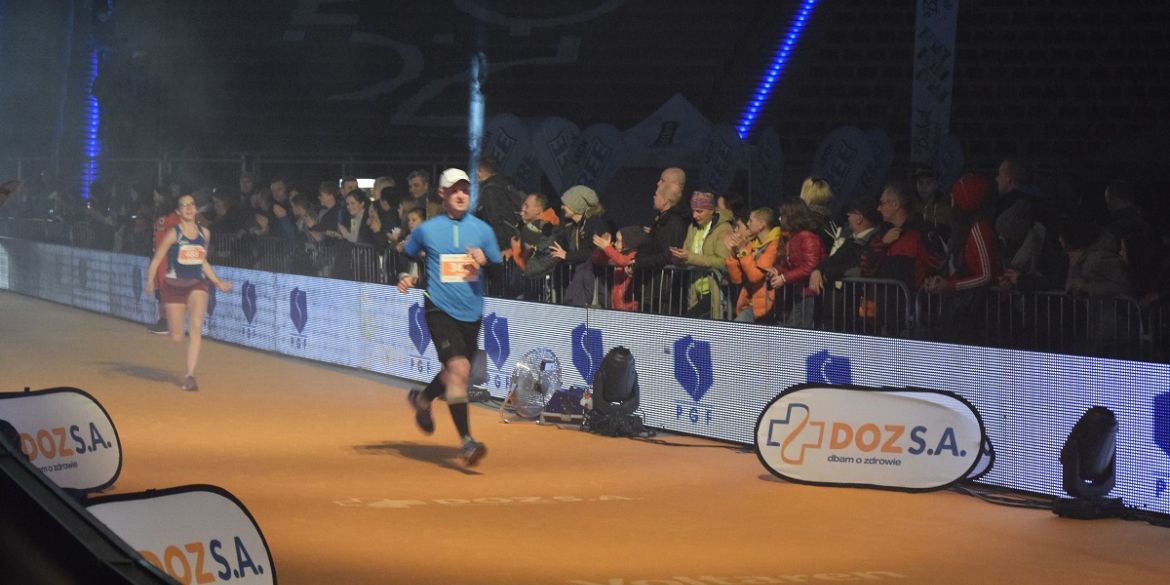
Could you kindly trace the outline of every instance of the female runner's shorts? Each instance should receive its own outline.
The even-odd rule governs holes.
[[[209,281],[201,279],[184,279],[166,278],[161,289],[161,299],[164,304],[186,304],[190,293],[194,291],[198,291],[209,292]]]

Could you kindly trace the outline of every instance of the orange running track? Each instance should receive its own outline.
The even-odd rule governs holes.
[[[1046,511],[997,506],[951,491],[922,494],[801,486],[775,479],[753,455],[721,443],[686,437],[664,437],[685,447],[595,436],[575,430],[526,423],[502,425],[494,408],[472,407],[472,430],[491,450],[480,466],[470,470],[458,465],[455,434],[443,404],[436,403],[437,434],[423,437],[413,424],[402,380],[269,354],[209,340],[204,345],[197,393],[178,389],[184,350],[134,323],[5,292],[0,294],[0,389],[76,386],[94,395],[112,415],[123,444],[124,466],[109,495],[195,483],[217,484],[239,497],[255,516],[270,545],[280,583],[287,585],[460,584],[634,585],[855,582],[913,585],[1015,583],[1066,585],[1070,583],[1156,584],[1170,577],[1170,529],[1122,520],[1076,521],[1059,518]]]

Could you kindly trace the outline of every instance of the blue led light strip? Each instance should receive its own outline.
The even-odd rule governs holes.
[[[99,178],[100,174],[98,159],[101,153],[101,145],[99,137],[100,117],[100,105],[93,93],[94,82],[98,74],[99,62],[99,52],[96,46],[91,48],[89,56],[89,65],[86,77],[86,110],[84,144],[84,158],[82,173],[81,196],[88,201],[90,197],[90,185]]]
[[[795,46],[817,0],[803,0],[801,5],[789,27],[783,41],[779,46],[766,73],[761,80],[752,98],[745,109],[737,126],[737,132],[741,139],[745,139],[751,131],[764,104],[768,99],[788,60],[792,50]]]

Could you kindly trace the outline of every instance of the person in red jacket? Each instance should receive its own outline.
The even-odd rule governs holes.
[[[980,176],[973,174],[964,174],[955,184],[952,190],[952,204],[955,210],[955,228],[950,247],[950,260],[954,268],[949,277],[934,276],[925,282],[927,292],[938,293],[973,290],[991,285],[1002,272],[1002,257],[999,239],[984,210],[988,197],[989,182]]]
[[[941,251],[933,246],[924,225],[915,212],[915,196],[904,182],[893,181],[885,185],[878,202],[878,210],[887,226],[879,244],[884,251],[884,257],[878,267],[874,276],[885,279],[894,279],[903,282],[912,294],[922,286],[928,276],[938,270],[942,264]]]
[[[155,324],[151,325],[148,329],[151,333],[162,335],[168,335],[168,326],[165,305],[160,297],[168,267],[168,259],[164,256],[161,260],[157,270],[153,276],[155,296],[158,303],[158,309],[159,317]],[[167,234],[171,232],[181,221],[177,209],[157,217],[153,226],[153,234],[152,257]]]
[[[792,299],[791,308],[782,322],[786,326],[810,328],[814,325],[814,302],[816,294],[809,286],[809,277],[825,256],[825,249],[820,234],[822,217],[801,201],[783,205],[780,209],[780,228],[788,237],[783,258],[770,273],[769,281],[772,287],[778,289],[785,287],[785,296]],[[785,307],[789,304],[786,298]]]
[[[639,301],[633,297],[631,287],[633,270],[632,265],[637,254],[637,248],[646,236],[644,229],[640,226],[626,226],[617,231],[616,239],[611,242],[610,234],[606,233],[593,236],[593,241],[596,247],[593,260],[595,264],[604,265],[612,263],[615,267],[610,294],[610,308],[625,311],[637,311],[641,308]]]
[[[953,269],[948,277],[937,276],[928,278],[923,288],[928,292],[941,295],[938,328],[945,339],[959,343],[976,341],[986,319],[987,305],[986,292],[1002,272],[1002,259],[1000,243],[986,209],[990,182],[975,174],[966,174],[959,178],[952,189],[952,204],[955,211],[949,258]]]

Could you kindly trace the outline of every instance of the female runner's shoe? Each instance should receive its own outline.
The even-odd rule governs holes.
[[[419,405],[419,399],[421,395],[421,391],[417,390],[412,390],[408,392],[408,400],[415,413],[415,421],[420,430],[427,435],[433,434],[435,428],[430,407],[425,408]]]
[[[194,376],[187,376],[181,386],[182,389],[186,391],[193,391],[198,390],[198,386]]]

